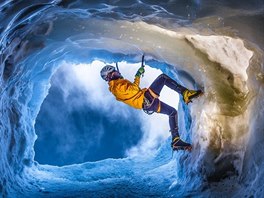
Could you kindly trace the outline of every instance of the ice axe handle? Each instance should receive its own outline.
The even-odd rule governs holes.
[[[142,67],[146,66],[144,64],[144,53],[142,56],[142,62],[141,67]]]
[[[118,63],[116,61],[116,68],[119,73],[120,73],[119,70]]]
[[[145,67],[144,62],[144,53],[142,56],[141,68],[142,66],[144,68]],[[142,74],[142,77],[144,77],[144,74]]]

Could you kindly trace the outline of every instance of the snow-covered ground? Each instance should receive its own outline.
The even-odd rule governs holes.
[[[180,10],[170,11],[170,3],[153,5],[138,1],[127,3],[119,1],[106,3],[85,3],[81,1],[61,2],[57,1],[37,3],[33,2],[18,2],[6,1],[0,4],[1,30],[1,47],[0,116],[0,145],[0,192],[3,197],[222,197],[263,197],[263,153],[264,148],[263,99],[263,41],[256,42],[255,37],[251,39],[249,35],[246,39],[223,25],[221,16],[215,23],[213,16],[197,21],[194,13],[205,8],[208,2],[199,3],[198,1],[187,8],[188,17],[180,16]],[[143,51],[146,55],[146,64],[169,75],[191,89],[204,89],[204,95],[187,106],[180,99],[179,108],[179,125],[182,138],[193,143],[193,152],[179,151],[172,156],[169,138],[161,142],[161,146],[148,155],[129,155],[125,158],[104,160],[60,167],[40,164],[34,160],[34,144],[37,137],[34,126],[38,113],[50,87],[50,80],[63,63],[82,64],[89,64],[96,60],[107,63],[126,61],[130,64],[140,62]],[[224,4],[214,15],[226,16],[226,21],[241,15],[241,10],[228,7]],[[144,150],[140,141],[137,153]],[[263,11],[256,6],[259,15],[263,17]],[[246,16],[254,16],[250,9]],[[257,5],[263,9],[263,5],[253,1]]]

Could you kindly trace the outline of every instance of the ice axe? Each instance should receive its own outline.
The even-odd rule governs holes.
[[[144,53],[142,56],[141,67],[145,68],[143,67],[145,67],[144,62]],[[117,61],[116,63],[116,68],[119,73],[120,73]],[[145,74],[142,74],[142,78],[144,75]]]
[[[119,73],[120,73],[119,70],[118,63],[116,61],[116,68]]]
[[[144,53],[142,56],[141,67],[145,68],[143,67],[145,67],[144,62]],[[144,77],[144,74],[142,74],[142,77]]]

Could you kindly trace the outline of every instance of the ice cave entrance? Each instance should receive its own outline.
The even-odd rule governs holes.
[[[49,92],[42,104],[41,108],[36,120],[35,129],[38,138],[35,143],[35,160],[42,164],[56,165],[60,166],[91,161],[96,161],[108,158],[122,158],[127,156],[150,152],[153,148],[157,149],[161,143],[169,137],[168,117],[159,114],[148,116],[143,111],[137,110],[117,101],[108,90],[108,84],[100,78],[100,70],[106,64],[99,61],[95,61],[90,64],[79,64],[66,62],[62,62],[60,67],[53,75],[51,79]],[[123,76],[132,81],[137,70],[141,63],[135,63],[119,62],[119,67]],[[140,88],[148,87],[151,83],[162,71],[146,65],[146,71],[144,76],[141,80]],[[165,86],[161,94],[161,99],[177,109],[179,100],[179,95]],[[108,64],[115,65],[115,63],[106,63]]]

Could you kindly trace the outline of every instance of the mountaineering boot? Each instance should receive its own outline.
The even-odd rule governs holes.
[[[183,93],[182,96],[183,94],[183,99],[186,104],[187,104],[193,101],[191,100],[195,98],[196,98],[203,94],[204,93],[200,90],[194,91],[196,90],[190,90],[186,89]]]
[[[186,150],[191,151],[192,149],[192,148],[191,144],[185,142],[180,139],[180,137],[176,136],[178,137],[173,138],[171,145],[171,146],[174,152],[175,151],[182,150]]]

